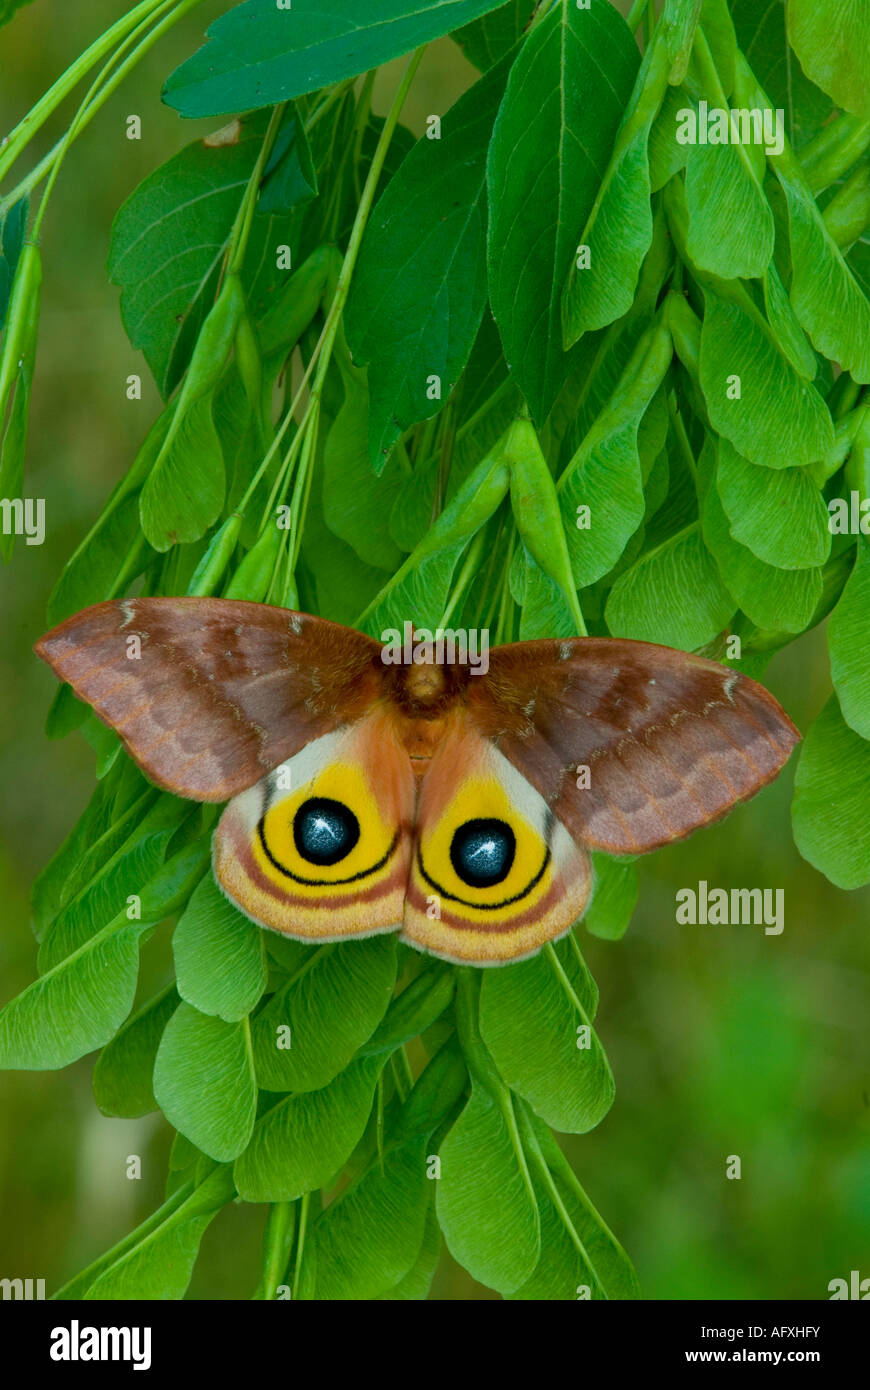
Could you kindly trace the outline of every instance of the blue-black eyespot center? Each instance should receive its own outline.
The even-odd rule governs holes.
[[[469,820],[455,831],[450,846],[450,861],[460,881],[474,888],[486,888],[502,882],[507,878],[514,861],[516,850],[516,838],[510,826],[504,821],[490,818]]]
[[[296,811],[293,822],[293,835],[295,846],[302,860],[320,866],[331,866],[343,860],[352,850],[360,839],[360,825],[355,815],[346,805],[331,798],[313,797],[302,803]]]

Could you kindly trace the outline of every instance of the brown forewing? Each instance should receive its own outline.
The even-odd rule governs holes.
[[[578,638],[565,641],[536,641],[509,645],[491,651],[488,677],[470,680],[467,700],[472,720],[542,795],[575,839],[614,854],[642,853],[684,836],[715,819],[774,779],[800,735],[777,701],[759,684],[715,662],[654,644],[617,639]],[[578,787],[578,769],[589,767],[589,788]]]
[[[131,755],[155,783],[182,796],[202,801],[223,801],[245,789],[312,740],[362,716],[379,696],[384,678],[379,644],[362,634],[318,618],[261,604],[203,597],[129,599],[100,603],[66,620],[36,643],[35,651],[119,734]]]

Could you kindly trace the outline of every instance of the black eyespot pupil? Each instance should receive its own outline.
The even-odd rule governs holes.
[[[301,857],[308,862],[321,866],[328,866],[338,863],[348,855],[360,839],[360,827],[356,816],[344,804],[329,798],[310,798],[298,808],[293,821],[293,835],[296,848]]]
[[[450,860],[455,871],[461,881],[473,887],[482,888],[500,883],[507,877],[514,860],[516,849],[515,835],[507,823],[494,819],[475,819],[465,823],[454,834],[450,848]]]

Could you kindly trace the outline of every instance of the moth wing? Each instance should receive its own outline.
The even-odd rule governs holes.
[[[318,618],[261,604],[204,597],[159,597],[103,602],[69,618],[37,642],[35,651],[120,736],[131,756],[156,784],[179,795],[201,801],[223,801],[252,785],[311,741],[361,717],[377,698],[383,678],[379,644],[362,634]]]
[[[471,679],[467,707],[472,723],[531,784],[578,842],[616,855],[645,853],[719,818],[775,778],[801,736],[777,701],[758,683],[718,663],[659,645],[620,639],[578,638],[565,641],[533,641],[500,647],[491,652],[488,675]]]
[[[576,844],[536,790],[496,748],[461,718],[439,747],[423,779],[418,806],[401,939],[453,962],[483,965],[505,963],[533,953],[546,942],[565,934],[583,911],[590,892],[591,872],[588,852]]]
[[[213,842],[213,869],[222,890],[248,916],[263,926],[300,939],[337,940],[400,928],[409,868],[415,791],[408,757],[398,740],[389,710],[383,709],[347,728],[318,738],[229,803],[220,820]]]

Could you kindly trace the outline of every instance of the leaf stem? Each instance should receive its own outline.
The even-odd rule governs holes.
[[[384,1176],[384,1080],[383,1071],[378,1075],[377,1088],[376,1139],[379,1170],[382,1177]]]
[[[585,1024],[589,1024],[590,1020],[567,975],[556,953],[552,942],[546,942],[544,950],[551,967],[572,1007],[578,1014]]]
[[[264,167],[273,147],[287,106],[286,101],[274,107],[258,156],[253,168],[231,233],[226,256],[226,274],[236,274],[240,272],[246,251]]]
[[[640,26],[647,11],[648,0],[635,0],[627,17],[627,25],[634,34]]]
[[[511,378],[507,377],[471,416],[457,429],[452,444],[453,449],[471,432],[476,429],[481,420],[517,388]],[[440,444],[438,454],[423,454],[423,447],[428,448],[431,441],[430,436],[424,433],[420,450],[421,458],[419,464],[415,453],[415,471],[422,470],[431,465],[440,454]],[[427,423],[435,429],[442,418],[439,414]]]
[[[306,408],[290,450],[301,447],[303,430],[311,429],[315,436],[320,399],[336,336],[360,246],[389,144],[409,89],[425,50],[425,46],[416,51],[407,65],[381,132],[367,177],[347,248],[337,280],[335,292],[320,335],[295,396],[267,453],[256,472],[237,510],[244,511],[289,426],[309,379],[314,375]],[[308,485],[299,510],[298,530],[301,534],[309,489]]]
[[[580,1236],[573,1222],[557,1187],[552,1173],[541,1149],[529,1118],[525,1102],[520,1100],[518,1104],[523,1126],[526,1145],[531,1155],[533,1163],[564,1228],[594,1283],[595,1290],[606,1301],[608,1296],[596,1273]]]
[[[677,404],[675,392],[666,392],[666,403],[669,416],[683,457],[694,483],[697,493],[698,483],[697,464],[691,446],[681,412]]]
[[[296,1300],[301,1283],[303,1261],[310,1203],[310,1192],[306,1192],[299,1201],[298,1235],[295,1255],[292,1288],[292,1297]]]
[[[480,556],[483,544],[485,528],[481,528],[473,539],[468,549],[459,575],[455,583],[447,605],[438,625],[441,629],[445,628],[479,567]]]
[[[94,1279],[101,1272],[156,1229],[169,1217],[182,1206],[195,1189],[195,1179],[191,1178],[181,1185],[149,1216],[137,1227],[108,1250],[99,1256],[52,1295],[53,1300],[66,1298],[66,1290],[73,1284],[77,1284],[93,1273]]]
[[[143,0],[96,39],[55,82],[3,141],[0,147],[0,181],[4,178],[9,169],[36,133],[83,77],[109,52],[144,20],[150,19],[165,6],[167,0]],[[193,4],[202,0],[192,0]]]
[[[37,221],[41,223],[48,194],[70,145],[79,136],[132,69],[159,39],[201,0],[182,0],[177,6],[174,0],[149,0],[148,14],[125,31],[126,35],[103,68],[81,104],[69,128],[37,165],[0,203],[0,217],[51,172],[51,182],[43,197]],[[171,7],[175,6],[142,40],[111,77],[107,76],[130,43],[159,15]],[[0,154],[0,180],[15,159],[5,160]],[[35,133],[50,111],[46,113],[30,133]],[[30,117],[26,117],[17,129],[21,130]],[[95,58],[94,63],[107,50],[103,49]],[[29,115],[39,111],[40,102]],[[10,143],[15,137],[14,131],[9,138]],[[78,76],[84,76],[87,67]]]
[[[277,1290],[283,1279],[296,1228],[296,1201],[271,1203],[264,1234],[261,1281],[254,1298],[270,1301],[275,1299]]]
[[[508,635],[508,624],[512,614],[513,599],[510,587],[510,575],[517,536],[515,526],[511,533],[502,572],[496,623],[496,632],[495,645],[503,643]]]

